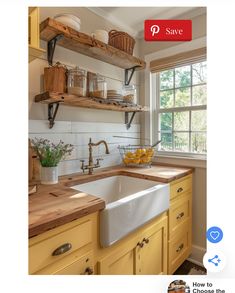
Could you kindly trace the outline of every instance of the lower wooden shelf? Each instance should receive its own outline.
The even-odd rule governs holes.
[[[43,93],[35,96],[35,102],[46,103],[44,104],[60,103],[67,106],[78,107],[107,110],[126,112],[143,112],[148,111],[148,108],[144,106],[126,103],[123,102],[111,101],[107,99],[102,99],[86,97],[81,97],[74,95],[66,93],[50,92],[45,92]]]
[[[67,93],[49,92],[48,91],[41,94],[35,96],[35,103],[43,103],[48,105],[48,112],[49,128],[53,128],[55,118],[60,104],[66,105],[67,106],[88,108],[95,109],[106,110],[119,111],[125,113],[125,122],[127,129],[129,129],[136,113],[137,112],[143,112],[148,111],[148,108],[144,106],[122,102],[112,101],[108,99],[102,99],[87,97],[81,97],[73,95]],[[131,117],[129,117],[129,113],[132,113]],[[54,107],[55,104],[55,109]]]

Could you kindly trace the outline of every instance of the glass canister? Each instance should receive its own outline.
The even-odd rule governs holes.
[[[104,77],[98,74],[93,74],[89,80],[89,96],[92,97],[104,99],[108,98],[107,97],[107,83]]]
[[[123,95],[123,101],[127,103],[129,103],[136,104],[137,102],[136,90],[136,86],[134,85],[123,85],[122,91]]]
[[[86,74],[85,70],[80,69],[79,67],[75,67],[75,68],[68,71],[68,77],[67,86],[67,90],[69,94],[73,94],[78,96],[82,96],[82,97],[86,96]]]

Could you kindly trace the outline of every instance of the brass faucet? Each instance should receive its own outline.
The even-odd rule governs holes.
[[[89,158],[88,165],[84,165],[84,160],[81,160],[82,164],[81,169],[83,170],[83,174],[85,170],[88,169],[88,173],[90,176],[93,172],[93,169],[96,168],[100,167],[100,160],[104,160],[100,158],[98,158],[96,160],[96,164],[94,164],[93,159],[92,152],[92,148],[93,146],[97,146],[101,144],[102,142],[105,145],[106,151],[105,153],[108,154],[110,153],[108,147],[108,146],[105,140],[102,140],[96,143],[93,143],[91,139],[90,137],[88,145],[89,149]]]

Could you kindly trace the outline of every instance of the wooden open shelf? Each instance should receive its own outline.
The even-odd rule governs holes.
[[[126,112],[143,112],[148,111],[148,108],[140,105],[133,105],[126,103],[122,103],[114,101],[111,101],[107,99],[101,99],[86,97],[81,97],[74,95],[73,95],[66,93],[48,92],[44,92],[44,93],[36,95],[35,98],[35,102],[46,103],[44,104],[60,103],[67,106],[79,107],[97,109],[117,111]]]
[[[57,40],[56,44],[63,47],[71,50],[105,62],[119,67],[125,69],[129,69],[133,68],[138,69],[144,69],[146,65],[145,61],[133,56],[93,38],[86,34],[77,31],[51,18],[48,18],[40,24],[40,37],[41,39],[49,42],[58,35],[62,35],[63,37]]]

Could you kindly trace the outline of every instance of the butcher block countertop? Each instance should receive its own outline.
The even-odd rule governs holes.
[[[123,175],[167,183],[192,173],[193,169],[191,168],[179,167],[167,165],[152,165],[152,168],[127,168],[122,166],[118,166],[95,170],[93,175],[89,175],[80,173],[76,173],[58,178],[60,183],[53,185],[42,185],[35,182],[37,185],[37,191],[29,196],[29,237],[35,236],[53,228],[67,223],[91,213],[101,210],[105,208],[105,203],[103,199],[87,194],[78,191],[71,188],[72,186],[83,183],[99,179],[116,175]]]

